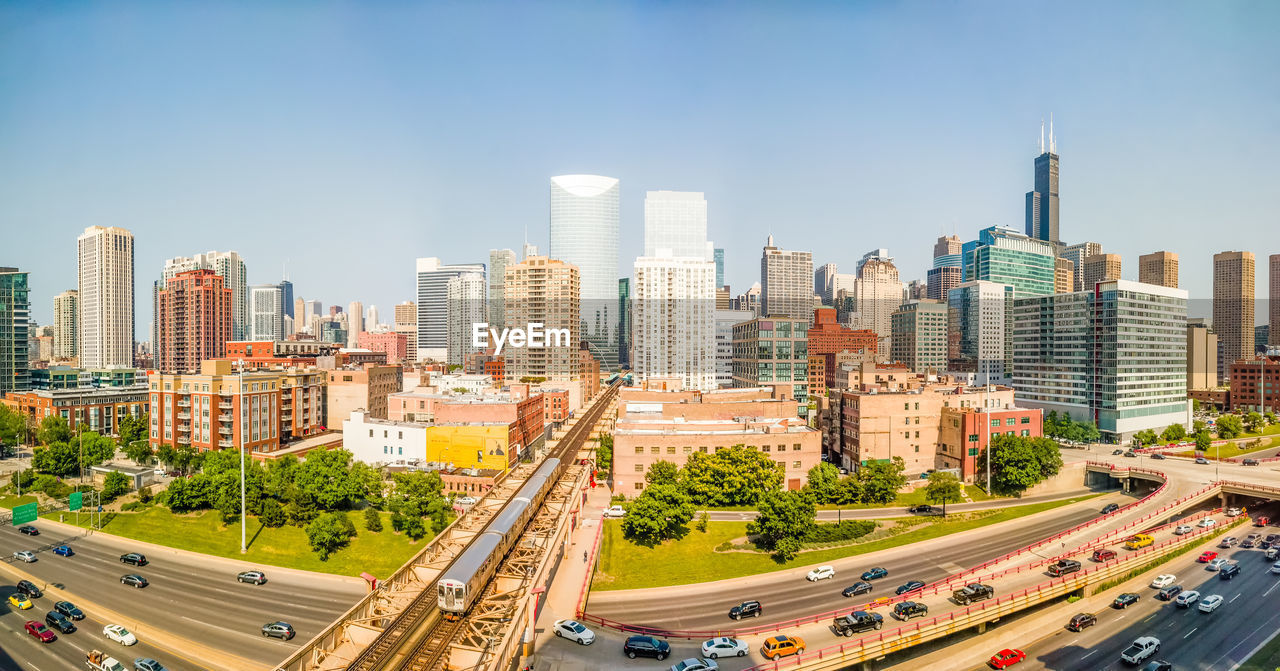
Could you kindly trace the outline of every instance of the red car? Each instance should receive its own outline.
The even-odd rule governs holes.
[[[1015,649],[1004,649],[992,656],[989,661],[989,665],[996,669],[1003,669],[1020,662],[1024,660],[1026,656],[1023,651]]]
[[[1198,557],[1197,562],[1202,563],[1208,563],[1212,561],[1219,556],[1216,551],[1205,551]]]
[[[54,642],[57,638],[56,634],[42,623],[35,621],[25,621],[25,628],[27,633],[44,643]]]

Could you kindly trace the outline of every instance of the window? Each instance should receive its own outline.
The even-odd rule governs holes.
[[[1015,418],[1006,418],[1006,426],[1013,426],[1015,423]]]
[[[920,433],[917,429],[917,431],[915,431],[915,438],[919,438],[920,437]]]
[[[398,439],[403,439],[403,431],[398,431]]]
[[[643,489],[643,483],[639,482],[635,482],[634,485],[634,489],[639,490]]]
[[[908,431],[906,432],[904,432],[904,439],[910,439],[910,432]]]
[[[990,426],[993,427],[999,427],[1000,425],[1000,421],[998,418],[994,418],[990,420]]]
[[[1029,424],[1030,422],[1030,417],[1026,416],[1020,418],[1020,423],[1023,424]]]
[[[914,448],[915,453],[919,453],[920,449],[919,445],[915,445]]]
[[[766,453],[771,452],[771,446],[769,445],[763,445],[759,448]]]
[[[643,455],[644,453],[644,447],[639,447],[639,446],[635,448],[635,453],[638,455]]]
[[[638,463],[634,465],[634,470],[641,473],[645,470],[643,464]]]
[[[399,450],[398,454],[402,456],[403,454],[403,447],[400,447]]]
[[[1029,437],[1030,433],[1031,432],[1027,429],[1023,429],[1022,431],[1021,429],[1020,435],[1024,437]]]
[[[802,449],[802,445],[800,443],[796,443],[794,444],[793,445],[793,451],[799,451]]]
[[[800,461],[793,461],[792,466],[793,469],[800,469],[802,466],[802,462]]]
[[[675,455],[676,453],[676,449],[674,446],[671,446],[667,447],[667,454],[670,455]]]
[[[686,456],[692,453],[692,447],[688,446],[684,446],[686,447],[683,447],[683,452]]]
[[[915,410],[919,410],[919,402],[916,402],[914,408]]]
[[[904,424],[909,425],[910,425],[911,422],[909,417],[904,417]]]
[[[910,403],[908,402],[906,403],[904,403],[904,411],[909,410],[910,408]]]
[[[656,446],[650,448],[650,453],[656,455],[660,453],[660,448]]]

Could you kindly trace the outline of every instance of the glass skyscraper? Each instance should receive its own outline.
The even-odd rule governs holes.
[[[1031,238],[1012,229],[994,226],[981,230],[977,239],[963,244],[963,282],[988,281],[1012,286],[1016,297],[1028,297],[1050,295],[1054,294],[1056,265],[1053,245],[1049,243]]]
[[[1026,194],[1026,225],[1025,232],[1028,237],[1059,245],[1059,157],[1056,153],[1056,144],[1051,123],[1050,127],[1048,148],[1045,147],[1043,125],[1041,131],[1041,152],[1035,159],[1034,189]]]
[[[12,267],[0,267],[0,394],[28,389],[30,385],[29,336],[29,299],[28,274]]]
[[[724,248],[714,248],[714,259],[716,266],[716,288],[718,289],[724,287]]]
[[[620,318],[617,307],[619,270],[619,214],[620,188],[619,179],[594,175],[564,175],[551,178],[550,193],[550,258],[565,262],[579,268],[582,336],[588,344],[591,354],[601,362],[602,370],[617,370],[619,364],[618,333]]]

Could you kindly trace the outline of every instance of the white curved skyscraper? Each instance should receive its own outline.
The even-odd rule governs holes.
[[[582,330],[582,337],[590,343],[591,354],[601,361],[602,370],[616,370],[618,366],[617,337],[618,322],[619,236],[619,179],[593,175],[563,175],[551,178],[550,197],[550,258],[575,265],[579,269]]]

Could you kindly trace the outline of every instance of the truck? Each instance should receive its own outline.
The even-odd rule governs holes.
[[[967,585],[960,589],[953,592],[953,598],[957,604],[966,606],[973,602],[991,598],[994,594],[994,589],[990,586],[977,583]]]
[[[1151,536],[1144,534],[1136,534],[1128,539],[1125,544],[1125,547],[1130,550],[1134,550],[1149,546],[1153,544],[1154,540]]]
[[[849,636],[871,630],[880,630],[883,626],[883,618],[880,614],[861,611],[855,611],[843,617],[838,617],[834,620],[833,627],[837,635]]]
[[[1137,665],[1156,654],[1159,650],[1160,646],[1160,642],[1157,638],[1149,636],[1144,636],[1137,639],[1122,653],[1121,657],[1122,661],[1132,665]]]
[[[86,654],[86,666],[93,671],[126,671],[125,667],[122,663],[98,650],[94,649]]]
[[[1061,576],[1067,573],[1076,572],[1081,570],[1081,564],[1078,560],[1063,559],[1049,566],[1048,572],[1055,577]]]

